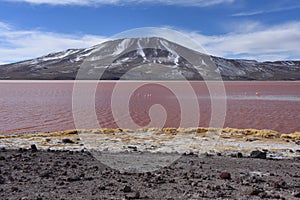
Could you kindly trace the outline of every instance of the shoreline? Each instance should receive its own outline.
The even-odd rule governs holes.
[[[209,128],[165,128],[161,129],[156,128],[140,129],[135,131],[127,129],[105,129],[83,130],[72,130],[47,133],[22,134],[12,135],[0,135],[0,148],[14,149],[25,148],[30,148],[30,145],[36,145],[39,150],[65,150],[80,151],[83,149],[89,151],[116,153],[132,152],[151,153],[172,153],[177,154],[192,153],[198,155],[206,153],[214,155],[220,154],[225,155],[229,155],[239,153],[246,155],[250,155],[252,151],[266,151],[269,158],[280,158],[284,159],[289,158],[300,157],[300,133],[288,134],[281,134],[275,131],[269,130],[243,129],[237,129],[227,128],[223,129]]]

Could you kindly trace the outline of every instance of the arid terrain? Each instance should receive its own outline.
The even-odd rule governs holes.
[[[6,199],[149,199],[294,199],[300,198],[300,134],[281,135],[274,131],[266,130],[211,129],[197,128],[194,129],[152,129],[133,132],[129,130],[113,129],[55,132],[43,134],[8,135],[0,137],[0,199]]]
[[[0,153],[1,162],[0,167],[1,172],[0,179],[0,199],[7,199],[124,199],[262,199],[295,199],[300,198],[300,159],[281,160],[250,158],[241,158],[225,156],[191,155],[184,155],[169,166],[151,172],[137,173],[120,172],[104,165],[97,160],[88,152],[58,151],[6,150],[2,149]]]

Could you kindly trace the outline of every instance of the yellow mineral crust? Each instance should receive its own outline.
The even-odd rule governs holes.
[[[296,132],[292,134],[283,134],[282,133],[281,138],[287,139],[300,140],[300,132]]]
[[[19,134],[17,135],[4,135],[0,136],[0,139],[11,138],[22,138],[45,137],[49,137],[66,136],[68,135],[89,133],[98,134],[114,134],[133,133],[137,132],[144,133],[151,133],[155,135],[166,135],[191,134],[195,134],[195,136],[205,137],[216,134],[221,138],[225,139],[244,138],[252,137],[273,139],[278,138],[287,139],[300,140],[300,132],[289,134],[281,134],[278,132],[271,130],[244,129],[226,128],[221,129],[215,128],[207,128],[199,127],[197,128],[146,128],[137,130],[121,129],[120,128],[116,129],[105,128],[101,129],[81,130],[74,130],[60,131],[48,133]]]

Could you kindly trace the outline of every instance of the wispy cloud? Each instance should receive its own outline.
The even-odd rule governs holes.
[[[82,48],[91,46],[102,42],[106,40],[105,37],[90,35],[72,35],[46,32],[35,30],[18,30],[7,24],[0,21],[0,63],[6,63],[28,59],[34,58],[40,56],[53,52],[61,51],[70,48]]]
[[[213,55],[223,56],[227,57],[236,58],[248,58],[260,60],[269,60],[292,59],[300,59],[300,52],[299,48],[300,44],[300,22],[289,22],[291,23],[282,24],[270,27],[262,27],[260,26],[258,30],[253,30],[250,32],[243,32],[239,33],[235,32],[229,33],[225,35],[209,36],[205,36],[197,34],[193,34],[193,38],[194,37],[199,40],[208,52]]]
[[[262,61],[269,60],[280,60],[293,59],[300,60],[300,22],[297,21],[269,27],[261,25],[257,26],[250,25],[251,27],[248,32],[235,31],[224,35],[204,35],[197,32],[187,31],[180,31],[186,36],[201,44],[203,49],[191,42],[187,44],[188,39],[179,41],[177,35],[172,33],[172,31],[164,31],[164,29],[158,29],[157,35],[186,46],[203,52],[204,48],[208,54],[230,58],[253,59]],[[17,30],[9,25],[0,22],[0,63],[5,63],[38,57],[53,52],[64,50],[71,48],[81,48],[93,46],[107,40],[105,37],[92,35],[71,35],[31,30]],[[243,26],[247,27],[249,26],[246,22]],[[243,29],[242,24],[239,28]]]
[[[40,4],[61,5],[77,5],[84,6],[105,5],[117,5],[138,4],[143,4],[141,3],[154,4],[174,5],[185,6],[192,6],[203,7],[212,6],[218,4],[228,3],[232,3],[236,0],[60,0],[56,1],[52,0],[6,0],[4,1],[11,2],[24,2],[34,4]]]
[[[242,12],[233,14],[232,16],[235,17],[240,17],[251,16],[265,14],[279,12],[292,10],[300,8],[300,5],[293,5],[295,6],[291,6],[278,8],[266,10],[259,10],[247,12]]]

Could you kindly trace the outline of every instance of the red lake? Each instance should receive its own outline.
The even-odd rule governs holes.
[[[133,129],[145,127],[219,127],[269,129],[275,130],[281,133],[289,133],[300,131],[300,82],[186,82],[182,81],[164,82],[128,82],[117,82],[109,81],[105,82],[39,81],[0,81],[0,134],[38,132],[46,132],[82,128],[86,129],[105,128],[126,128]]]

